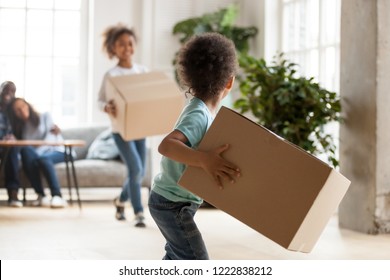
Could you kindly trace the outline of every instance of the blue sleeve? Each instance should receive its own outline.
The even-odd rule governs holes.
[[[204,111],[200,110],[194,110],[189,112],[180,119],[175,128],[184,134],[188,140],[191,147],[196,148],[206,132],[207,131],[208,119]]]

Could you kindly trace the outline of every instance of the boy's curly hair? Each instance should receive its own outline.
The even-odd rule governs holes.
[[[237,59],[235,47],[233,42],[219,33],[204,33],[192,37],[181,49],[179,53],[176,66],[179,79],[182,86],[188,87],[193,92],[196,97],[206,100],[212,98],[224,89],[230,78],[235,75],[237,68]]]
[[[103,51],[105,51],[110,59],[114,57],[115,56],[114,49],[113,51],[115,42],[121,35],[126,34],[127,34],[133,37],[135,41],[137,41],[137,37],[134,30],[131,28],[126,27],[125,25],[119,24],[117,25],[108,27],[102,34],[103,38]]]

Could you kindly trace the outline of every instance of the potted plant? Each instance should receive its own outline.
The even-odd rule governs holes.
[[[227,7],[219,10],[213,13],[208,13],[201,16],[187,19],[179,22],[174,25],[172,33],[175,35],[179,35],[179,40],[182,45],[192,36],[196,34],[200,34],[206,32],[217,32],[227,37],[233,41],[239,55],[248,53],[249,47],[249,39],[253,37],[257,34],[258,30],[255,26],[245,27],[239,27],[234,25],[236,19],[238,14],[238,5],[232,4]],[[175,63],[175,58],[172,62]]]
[[[339,166],[333,136],[325,131],[325,126],[332,122],[337,122],[341,120],[340,114],[341,110],[340,100],[336,93],[324,89],[312,78],[307,78],[296,75],[296,64],[284,59],[284,54],[279,54],[270,66],[264,59],[257,59],[248,55],[240,57],[240,66],[243,72],[238,78],[241,97],[234,102],[234,107],[242,113],[250,112],[256,118],[258,123],[264,126],[280,136],[293,143],[314,155],[326,155],[328,162],[335,167]]]

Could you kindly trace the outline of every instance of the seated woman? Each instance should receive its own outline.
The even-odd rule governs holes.
[[[23,169],[31,184],[38,195],[37,200],[32,204],[36,206],[49,206],[53,208],[62,208],[67,205],[66,200],[62,198],[59,182],[55,171],[54,164],[64,161],[64,146],[41,146],[37,147],[26,146],[20,149]],[[21,98],[16,98],[10,102],[7,108],[8,114],[14,135],[17,139],[30,140],[62,141],[63,137],[61,136],[59,128],[54,124],[49,113],[39,113],[25,100]],[[46,179],[51,191],[51,199],[45,196],[44,189],[41,180],[41,172]]]

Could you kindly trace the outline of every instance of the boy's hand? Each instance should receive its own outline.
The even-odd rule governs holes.
[[[228,149],[230,145],[226,144],[216,148],[205,153],[204,161],[203,159],[202,163],[202,167],[214,180],[217,184],[220,189],[224,188],[222,184],[222,179],[228,180],[229,182],[234,183],[235,181],[234,177],[240,177],[240,172],[239,168],[230,162],[222,158],[222,153]]]
[[[161,154],[173,160],[189,166],[199,167],[206,171],[214,180],[220,189],[223,189],[222,178],[234,183],[236,178],[241,176],[239,168],[232,163],[224,159],[221,155],[229,148],[228,144],[216,148],[206,152],[195,150],[188,146],[187,147],[188,140],[186,136],[181,132],[177,130],[174,130],[165,137],[159,145],[158,150]]]

